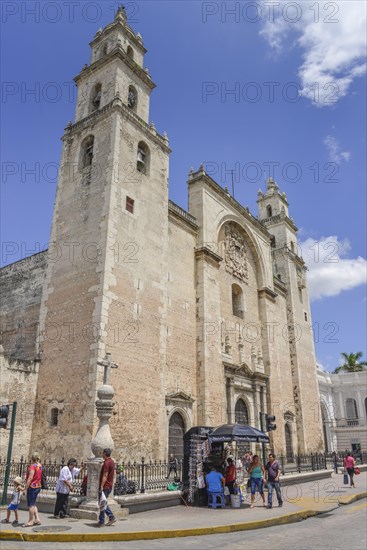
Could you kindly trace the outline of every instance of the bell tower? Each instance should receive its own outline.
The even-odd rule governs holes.
[[[288,340],[292,375],[294,404],[289,411],[283,411],[284,415],[292,418],[296,425],[298,453],[305,453],[315,446],[315,441],[319,441],[319,448],[322,448],[322,438],[318,413],[318,391],[316,373],[316,364],[307,281],[307,268],[300,252],[297,241],[297,228],[292,218],[289,217],[289,205],[285,193],[281,193],[277,184],[269,177],[266,192],[258,191],[259,221],[263,223],[273,237],[272,248],[272,260],[274,277],[286,292],[287,322],[287,327],[281,327],[281,337]],[[286,418],[281,419],[285,422]]]
[[[39,352],[41,357],[37,395],[38,408],[33,421],[32,444],[44,456],[62,456],[66,448],[73,448],[76,455],[89,457],[90,443],[97,426],[95,411],[96,389],[101,385],[103,373],[99,364],[108,351],[120,368],[113,373],[111,383],[116,389],[115,421],[111,425],[112,436],[122,452],[140,438],[134,423],[139,418],[140,430],[151,434],[151,441],[159,441],[161,434],[156,419],[156,411],[161,409],[163,421],[161,366],[165,356],[165,322],[166,302],[165,285],[168,232],[168,172],[170,151],[166,134],[162,137],[149,120],[150,95],[155,86],[144,64],[145,49],[141,35],[133,31],[128,24],[124,8],[120,6],[112,23],[97,32],[91,43],[91,62],[75,77],[78,93],[74,123],[69,122],[62,138],[62,157],[50,240],[48,265],[41,307]],[[136,399],[127,396],[140,396],[142,386],[146,393],[138,416]]]

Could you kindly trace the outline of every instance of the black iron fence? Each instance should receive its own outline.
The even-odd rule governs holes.
[[[169,482],[182,480],[182,461],[177,461],[176,467],[172,467],[168,462],[153,460],[146,461],[143,457],[140,462],[124,462],[116,464],[117,476],[123,466],[122,475],[130,482],[130,486],[134,487],[136,493],[143,493],[150,491],[165,490]],[[277,459],[280,463],[283,475],[315,471],[325,469],[332,469],[337,472],[343,465],[343,460],[345,453],[313,453],[306,455],[287,454],[287,456],[278,455]],[[62,467],[66,465],[66,461],[62,458],[61,462],[55,461],[43,461],[43,468],[46,475],[49,490],[54,491]],[[12,461],[10,469],[10,484],[17,475],[25,480],[26,472],[30,463],[22,457],[19,461]],[[81,495],[83,477],[88,474],[86,468],[75,477],[73,495]],[[3,487],[6,465],[6,459],[0,459],[0,487]],[[367,463],[367,452],[354,454],[357,463]],[[83,463],[77,466],[82,467]]]
[[[343,467],[343,460],[347,453],[313,453],[306,455],[300,455],[288,453],[286,456],[281,455],[276,457],[280,464],[283,474],[300,473],[320,470],[325,469],[332,469],[336,472]],[[367,464],[367,452],[361,452],[359,453],[353,453],[356,463]]]
[[[140,462],[123,462],[116,465],[117,476],[123,466],[123,474],[130,483],[135,488],[135,492],[144,493],[147,491],[166,489],[168,483],[176,480],[181,482],[182,476],[182,465],[179,460],[175,467],[171,467],[169,463],[162,461],[153,460],[146,461],[143,457]],[[43,461],[42,466],[47,478],[48,489],[54,492],[61,468],[67,464],[63,457],[61,462],[55,461]],[[10,468],[10,484],[16,476],[20,476],[24,481],[26,476],[27,468],[31,464],[22,457],[19,461],[12,461]],[[88,474],[86,469],[75,476],[73,486],[74,486],[73,495],[80,495],[82,487],[83,477]],[[6,465],[6,459],[0,459],[0,487],[3,487]],[[82,467],[83,463],[77,466]]]

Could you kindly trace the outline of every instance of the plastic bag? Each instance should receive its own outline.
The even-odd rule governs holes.
[[[107,499],[104,492],[102,491],[100,498],[98,503],[100,511],[104,511],[107,507]]]

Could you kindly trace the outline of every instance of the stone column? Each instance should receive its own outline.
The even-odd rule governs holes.
[[[227,385],[227,420],[225,420],[229,423],[234,423],[235,421],[234,406],[235,408],[234,401],[234,379],[232,378],[228,378],[226,379]]]
[[[99,363],[105,367],[104,379],[104,383],[97,391],[98,400],[95,403],[97,411],[97,416],[99,420],[99,426],[96,434],[91,444],[91,449],[94,455],[86,462],[88,479],[86,500],[76,509],[70,510],[71,516],[76,518],[98,520],[99,512],[98,500],[99,494],[99,478],[101,469],[103,462],[103,450],[106,448],[114,449],[114,444],[110,430],[109,422],[115,403],[113,399],[115,392],[113,387],[108,384],[109,380],[109,369],[118,366],[111,363],[110,354],[106,354],[106,361]],[[126,518],[128,512],[128,508],[122,508],[113,498],[112,492],[108,499],[108,505],[116,518],[121,519]]]
[[[254,409],[255,411],[254,426],[260,429],[260,420],[261,404],[260,391],[260,387],[258,383],[253,384],[254,398]]]
[[[267,414],[267,395],[266,386],[262,386],[261,388],[262,404],[262,412],[265,414]]]

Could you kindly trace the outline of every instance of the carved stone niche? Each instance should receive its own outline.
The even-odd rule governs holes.
[[[225,252],[224,256],[225,260],[225,268],[227,272],[243,282],[248,283],[247,245],[246,244],[244,234],[235,223],[227,223],[224,228],[224,248]]]

